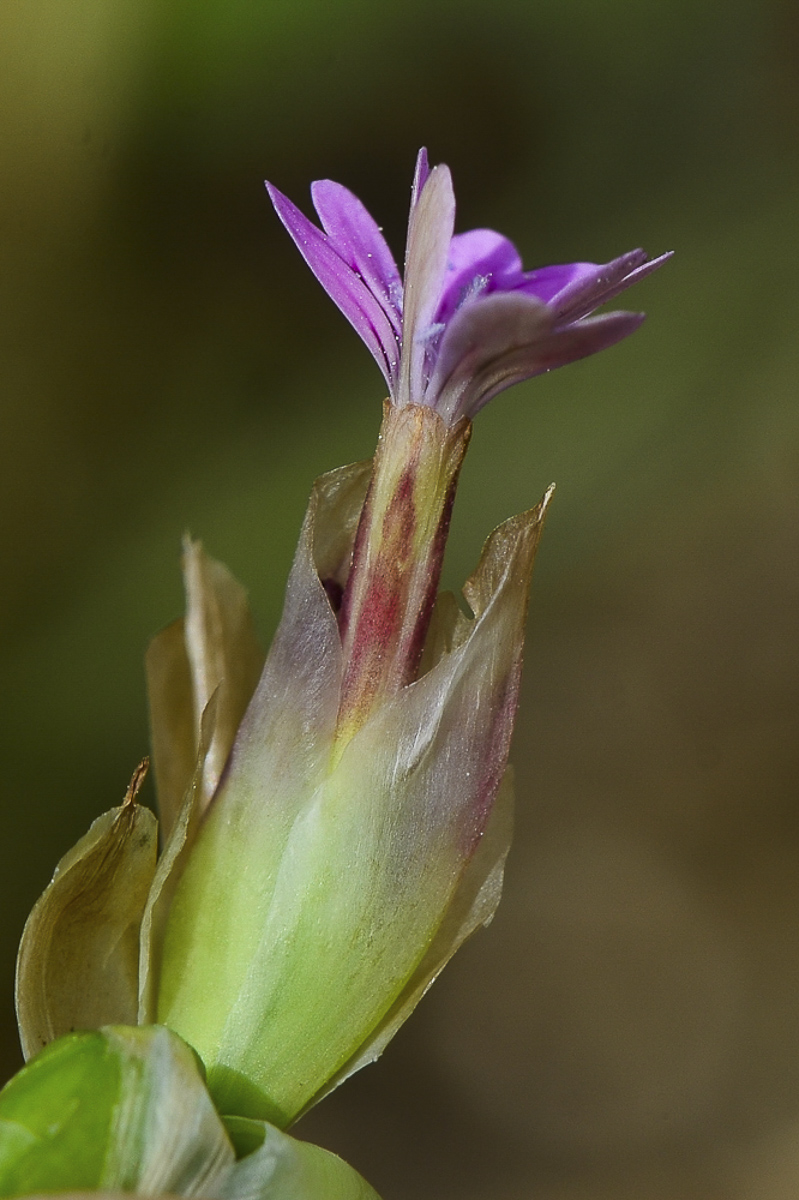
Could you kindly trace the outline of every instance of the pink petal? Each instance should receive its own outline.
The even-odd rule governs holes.
[[[426,338],[433,323],[441,294],[454,222],[455,204],[450,173],[446,166],[439,165],[430,173],[411,212],[406,259],[402,354],[397,404],[423,403]]]
[[[450,245],[443,293],[436,316],[436,323],[446,323],[471,292],[490,292],[515,288],[523,277],[521,258],[512,242],[497,232],[487,229],[477,229],[452,237]]]
[[[364,282],[338,253],[331,239],[321,231],[279,190],[267,182],[266,186],[278,216],[291,236],[303,257],[326,291],[350,322],[375,358],[391,391],[397,374],[398,348],[396,335],[379,301]]]
[[[338,253],[357,275],[361,277],[374,297],[378,300],[398,339],[401,335],[402,283],[399,271],[389,248],[378,226],[363,204],[350,190],[332,180],[320,180],[312,184],[311,190],[314,204],[324,229]]]

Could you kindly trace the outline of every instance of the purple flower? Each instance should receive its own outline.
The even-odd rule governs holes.
[[[316,181],[310,189],[322,230],[270,183],[266,185],[277,213],[314,274],[368,346],[385,377],[393,404],[400,408],[410,404],[430,406],[450,425],[474,414],[501,391],[515,383],[604,349],[632,333],[645,317],[640,313],[612,312],[592,317],[593,311],[660,266],[671,254],[651,260],[638,248],[606,264],[574,263],[525,271],[513,243],[493,230],[479,229],[453,236],[455,205],[450,172],[444,164],[430,170],[424,148],[418,154],[412,194],[403,280],[381,231],[361,202],[344,186],[329,180]]]

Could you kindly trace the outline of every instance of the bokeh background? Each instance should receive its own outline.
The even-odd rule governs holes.
[[[118,803],[148,740],[142,657],[149,636],[180,612],[179,537],[187,528],[248,584],[265,644],[279,616],[282,587],[314,475],[372,452],[383,384],[368,354],[311,277],[266,203],[264,175],[303,204],[311,178],[341,179],[365,200],[400,253],[415,150],[423,143],[454,171],[461,229],[487,224],[512,236],[528,264],[609,258],[636,245],[678,256],[627,298],[651,317],[636,337],[605,354],[515,389],[481,413],[464,475],[445,575],[457,587],[474,563],[484,535],[505,516],[532,504],[553,478],[559,486],[536,571],[524,694],[517,731],[518,833],[495,925],[466,946],[385,1055],[306,1118],[298,1131],[344,1154],[390,1200],[641,1200],[792,1200],[799,1192],[799,525],[799,288],[799,11],[791,0],[4,0],[0,9],[0,435],[1,677],[0,1060],[5,1077],[19,1064],[11,1000],[13,960],[24,917],[60,857],[98,813]]]

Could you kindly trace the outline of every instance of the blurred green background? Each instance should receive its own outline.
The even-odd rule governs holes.
[[[5,1077],[19,1062],[11,999],[14,954],[25,915],[60,857],[98,813],[118,803],[148,740],[142,657],[149,636],[180,612],[179,539],[187,528],[249,586],[265,643],[271,634],[310,483],[318,472],[372,453],[384,387],[368,354],[308,272],[265,201],[264,175],[304,205],[312,178],[334,177],[363,198],[400,254],[414,154],[421,143],[454,170],[460,229],[487,224],[512,236],[529,266],[579,259],[605,260],[637,245],[678,257],[624,300],[651,316],[638,335],[603,355],[516,388],[480,415],[463,479],[446,572],[450,587],[463,581],[489,528],[559,484],[536,573],[523,702],[517,731],[518,831],[499,917],[461,953],[383,1058],[308,1116],[299,1131],[344,1154],[390,1200],[472,1198],[792,1200],[799,1191],[799,565],[799,347],[799,9],[789,0],[382,0],[4,0],[0,12],[0,163],[2,686],[1,1063]]]

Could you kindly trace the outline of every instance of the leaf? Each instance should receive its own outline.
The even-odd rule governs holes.
[[[119,1066],[108,1059],[105,1042],[100,1034],[71,1034],[52,1043],[15,1076],[0,1093],[0,1196],[13,1196],[36,1191],[89,1190],[98,1185],[119,1084]],[[81,1127],[77,1137],[75,1117],[79,1108]],[[90,1103],[79,1104],[81,1096],[90,1097]]]
[[[124,804],[96,819],[85,836],[60,860],[50,884],[35,905],[24,928],[17,961],[16,1003],[22,1048],[26,1059],[61,1034],[80,1029],[93,1029],[108,1023],[134,1023],[136,1018],[139,941],[139,927],[155,869],[158,825],[150,810],[137,804],[134,798],[146,770],[146,760],[134,774]]]
[[[328,767],[337,712],[341,670],[341,652],[337,622],[319,577],[314,548],[317,543],[325,576],[342,570],[344,548],[338,525],[354,530],[370,465],[360,464],[327,474],[315,486],[288,585],[284,613],[254,697],[241,724],[228,773],[208,813],[170,913],[159,991],[158,1019],[177,1029],[185,1002],[206,1025],[205,1007],[211,1012],[210,1021],[226,1022],[241,987],[238,969],[251,959],[251,945],[260,938],[259,896],[268,891],[280,867],[285,843],[298,812]],[[232,811],[223,802],[232,775],[239,775],[243,763],[246,794],[236,796]],[[192,877],[203,892],[216,898],[201,912],[191,899]],[[183,920],[192,923],[196,915],[206,926],[192,930],[189,941],[203,951],[195,954],[181,936]],[[187,1040],[204,1050],[202,1034],[194,1026]],[[257,848],[257,868],[242,870],[248,855]],[[238,898],[244,906],[243,916],[235,903]],[[319,508],[325,515],[318,523],[315,519]]]
[[[213,1196],[235,1161],[234,1151],[206,1089],[196,1054],[176,1035],[159,1025],[135,1028],[118,1027],[101,1030],[121,1066],[121,1080],[99,1186],[153,1196],[164,1194]]]
[[[18,1073],[0,1093],[0,1197],[61,1193],[116,1197],[121,1193],[149,1196],[201,1196],[209,1200],[378,1200],[375,1192],[353,1169],[331,1153],[288,1136],[262,1122],[218,1117],[203,1080],[198,1058],[182,1040],[162,1026],[145,1027],[107,1027],[95,1032],[68,1035],[51,1044]]]
[[[220,1200],[378,1200],[377,1194],[357,1172],[337,1156],[312,1144],[295,1139],[265,1122],[233,1117],[223,1119],[235,1146],[247,1146],[248,1154],[235,1165],[217,1194]]]
[[[101,1189],[154,1196],[164,1194],[214,1196],[235,1162],[234,1150],[204,1086],[195,1054],[175,1035],[163,1028],[106,1027],[100,1031],[67,1035],[44,1049],[0,1091],[0,1196]]]

